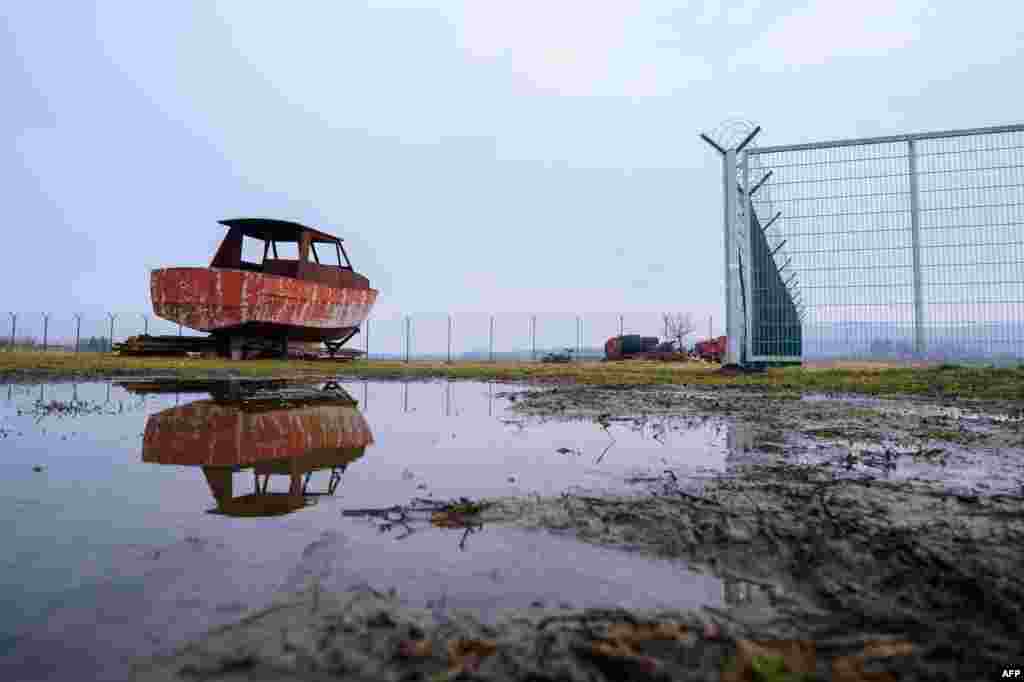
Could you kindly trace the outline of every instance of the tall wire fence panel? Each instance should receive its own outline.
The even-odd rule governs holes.
[[[752,361],[793,358],[848,358],[1016,361],[1024,358],[1024,125],[775,147],[752,147],[745,151],[738,170],[739,200],[749,210],[736,234],[742,248],[745,302],[746,357]]]

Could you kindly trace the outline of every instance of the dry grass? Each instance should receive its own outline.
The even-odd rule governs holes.
[[[848,360],[812,360],[804,362],[803,367],[807,369],[837,369],[860,370],[874,370],[908,368],[928,368],[937,366],[943,363],[936,361],[900,361],[896,360],[890,361]]]
[[[354,362],[202,359],[125,357],[102,353],[36,352],[0,353],[0,376],[9,380],[72,377],[97,377],[147,373],[170,373],[192,378],[228,372],[241,376],[262,377],[324,377],[347,376],[395,378],[452,378],[509,381],[569,382],[613,385],[679,384],[690,385],[753,386],[797,392],[860,393],[881,395],[922,394],[947,397],[1024,400],[1024,368],[971,368],[946,365],[922,367],[887,367],[880,363],[857,363],[828,367],[796,367],[771,369],[761,374],[724,376],[717,373],[718,366],[699,362],[677,363],[636,361],[614,362],[589,361],[563,364],[548,364],[533,362],[457,362],[449,365],[443,362],[358,361]]]

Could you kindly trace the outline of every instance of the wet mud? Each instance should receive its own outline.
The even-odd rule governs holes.
[[[636,547],[663,556],[676,556],[724,577],[737,577],[761,586],[775,600],[781,622],[810,638],[874,630],[906,637],[918,645],[918,673],[924,679],[971,679],[1015,659],[1024,640],[1024,498],[1021,494],[1024,437],[1020,404],[783,396],[738,391],[630,390],[579,387],[532,391],[514,396],[520,412],[544,417],[589,418],[604,422],[625,416],[642,420],[680,414],[729,419],[745,430],[745,448],[750,453],[726,475],[703,481],[684,481],[669,470],[640,480],[649,494],[630,498],[566,497],[560,500],[505,500],[489,510],[490,517],[530,526],[567,529],[590,542]],[[889,478],[902,460],[931,460],[925,475]],[[957,470],[958,461],[972,466]]]
[[[753,631],[716,614],[700,611],[590,609],[586,610],[510,609],[496,624],[481,623],[468,611],[453,611],[440,617],[435,611],[400,607],[397,596],[364,589],[334,595],[313,590],[250,615],[238,624],[222,628],[173,655],[151,659],[136,666],[133,679],[167,682],[180,679],[253,680],[348,680],[366,682],[413,680],[517,680],[585,682],[604,680],[666,680],[823,679],[876,680],[914,659],[913,644],[883,635],[778,642],[752,639]],[[806,674],[764,677],[753,672],[772,665]]]
[[[736,455],[726,472],[695,480],[670,469],[636,474],[634,495],[565,494],[560,497],[501,498],[460,511],[460,524],[499,524],[548,530],[588,542],[678,560],[729,582],[734,592],[726,607],[686,611],[511,609],[494,623],[484,623],[469,613],[406,608],[395,595],[371,592],[328,594],[317,586],[202,639],[174,655],[140,664],[137,679],[329,679],[372,680],[510,679],[527,680],[717,679],[984,680],[1020,663],[1024,628],[1024,441],[1021,404],[797,395],[726,389],[560,386],[502,393],[525,419],[584,419],[612,430],[618,424],[674,429],[680,420],[718,420],[732,428]],[[809,677],[781,677],[783,670],[808,673]]]

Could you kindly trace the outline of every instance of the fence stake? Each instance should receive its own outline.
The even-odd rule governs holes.
[[[533,361],[536,361],[536,315],[531,315],[531,357]]]
[[[623,328],[624,330],[624,317],[621,313],[619,316],[619,335],[620,337],[624,335]]]
[[[494,360],[493,342],[494,334],[494,317],[492,314],[490,317],[489,346],[489,359],[493,364]]]
[[[920,206],[915,141],[911,138],[908,142],[908,156],[911,214],[911,233],[913,265],[914,309],[914,347],[915,353],[919,358],[923,356],[925,350],[924,333],[924,312],[922,291],[920,230]]]
[[[110,335],[108,341],[108,352],[112,352],[112,348],[114,335],[114,322],[117,316],[117,314],[108,313],[108,317],[110,318]]]
[[[148,336],[148,315],[144,314],[139,314],[143,317],[144,321],[144,335]]]
[[[577,362],[580,358],[581,348],[581,320],[579,315],[577,315],[576,318],[577,333],[576,352],[576,356]]]
[[[411,330],[410,332],[411,324],[411,318],[407,315],[405,320],[406,324],[406,331],[405,358],[405,362],[408,364],[410,360],[410,352]]]
[[[370,348],[370,321],[369,317],[366,321],[366,330],[365,345],[366,359],[369,360],[370,358],[369,350]]]
[[[81,314],[75,314],[76,322],[76,331],[75,352],[78,353],[80,348],[80,332]]]
[[[48,349],[48,322],[50,315],[49,313],[43,313],[44,323],[44,329],[43,350],[45,353]]]
[[[16,329],[17,313],[9,313],[12,319],[10,347],[9,350],[14,353],[15,347],[15,339]]]
[[[452,327],[452,317],[449,313],[448,318],[448,325],[447,348],[447,363],[451,365],[451,349]]]

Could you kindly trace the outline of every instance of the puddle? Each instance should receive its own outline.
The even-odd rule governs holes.
[[[171,392],[140,384],[93,383],[3,387],[0,397],[0,535],[6,550],[0,566],[0,599],[9,606],[0,615],[0,674],[4,679],[123,678],[124,658],[163,650],[266,604],[278,593],[306,589],[312,580],[329,590],[364,585],[383,591],[394,587],[408,604],[438,609],[471,608],[485,621],[500,608],[605,606],[685,608],[731,603],[740,589],[672,562],[585,544],[555,534],[491,526],[468,530],[433,527],[382,528],[379,520],[343,516],[342,510],[406,504],[411,500],[634,490],[630,478],[669,469],[697,477],[728,469],[728,435],[722,425],[706,420],[647,420],[542,422],[513,413],[497,386],[473,382],[348,382],[340,385],[227,393],[204,391]]]
[[[776,602],[829,604],[832,612],[790,611],[808,619],[829,616],[826,628],[939,624],[966,617],[967,602],[994,604],[969,625],[984,636],[958,640],[957,651],[974,652],[982,641],[991,659],[1019,638],[1019,494],[1024,460],[1016,418],[894,400],[776,400],[748,393],[587,387],[523,392],[526,387],[469,382],[358,382],[304,386],[249,382],[176,386],[137,382],[0,387],[0,517],[0,600],[0,679],[125,679],[127,658],[159,652],[266,605],[277,596],[317,587],[334,592],[366,587],[382,592],[394,588],[406,605],[430,608],[440,620],[465,607],[487,622],[501,609],[726,607],[750,622],[775,614]],[[447,527],[431,514],[433,504],[462,497],[501,498],[480,517],[503,525]],[[917,479],[937,481],[939,486],[875,485],[873,481]],[[688,569],[680,557],[713,570],[713,575]]]

